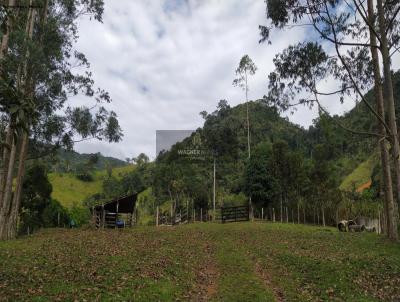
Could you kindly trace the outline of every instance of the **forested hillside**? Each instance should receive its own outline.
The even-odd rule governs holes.
[[[202,112],[204,126],[198,129],[192,136],[173,146],[171,150],[160,154],[153,164],[144,154],[135,159],[139,168],[135,170],[125,162],[97,154],[92,155],[61,151],[57,153],[56,159],[49,169],[49,179],[53,186],[53,197],[69,208],[74,203],[79,205],[96,203],[133,192],[138,192],[148,188],[139,198],[138,206],[144,223],[151,222],[154,217],[155,206],[160,204],[162,211],[169,212],[171,203],[177,211],[188,202],[192,208],[212,209],[213,203],[213,166],[215,158],[216,176],[216,206],[247,204],[251,194],[254,209],[274,205],[277,209],[288,206],[296,208],[298,204],[305,209],[323,206],[322,202],[330,199],[325,207],[336,207],[344,200],[337,198],[332,200],[332,196],[341,196],[332,191],[354,193],[368,191],[368,198],[373,200],[379,197],[379,164],[376,138],[358,134],[353,132],[374,132],[376,127],[374,118],[361,102],[355,108],[342,116],[331,117],[322,112],[309,129],[305,129],[282,117],[274,107],[269,107],[262,99],[249,102],[250,132],[252,156],[249,161],[247,154],[246,111],[245,103],[231,108],[226,100],[221,100],[213,113]],[[180,151],[194,148],[204,152],[204,156],[198,157],[181,156]],[[82,168],[93,172],[93,179],[85,181],[76,176]],[[200,135],[201,146],[193,146],[193,138]],[[398,93],[400,80],[398,71],[395,76]],[[367,99],[373,98],[371,93],[367,93]]]
[[[318,209],[326,209],[330,214],[329,221],[333,223],[336,209],[345,210],[349,198],[355,202],[366,199],[370,201],[371,211],[380,207],[379,196],[379,162],[377,154],[377,138],[362,134],[376,131],[376,122],[363,103],[358,103],[354,109],[342,116],[328,116],[323,110],[308,130],[293,124],[280,116],[276,109],[265,104],[263,100],[249,102],[250,133],[252,154],[250,160],[247,155],[246,126],[246,108],[244,103],[232,108],[223,100],[218,103],[217,110],[211,113],[202,112],[205,121],[204,126],[189,138],[177,144],[168,152],[159,155],[154,166],[152,188],[157,201],[161,204],[167,201],[171,202],[178,208],[189,199],[193,207],[211,208],[213,199],[213,162],[216,161],[216,205],[246,204],[251,195],[254,208],[270,206],[280,209],[287,207],[295,209],[300,207],[311,210],[310,216],[320,215]],[[181,156],[180,150],[193,148],[192,141],[196,135],[201,135],[202,147],[207,155],[201,158]],[[396,82],[396,91],[398,97],[400,80],[398,71],[395,76]],[[365,96],[373,103],[372,92]],[[374,206],[373,200],[378,201]]]

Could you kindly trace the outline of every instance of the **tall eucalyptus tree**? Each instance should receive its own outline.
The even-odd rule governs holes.
[[[312,105],[316,103],[322,111],[327,111],[321,106],[320,98],[329,95],[338,95],[338,99],[343,102],[345,96],[357,96],[375,117],[380,125],[378,133],[355,131],[339,125],[355,134],[375,136],[380,144],[382,169],[383,169],[388,238],[397,239],[397,211],[393,196],[392,179],[390,168],[389,151],[386,141],[391,144],[398,191],[397,200],[400,201],[400,169],[399,146],[395,116],[391,70],[390,53],[398,50],[399,38],[399,25],[398,16],[400,8],[400,2],[377,0],[376,13],[369,3],[358,0],[347,1],[313,0],[266,0],[268,25],[260,27],[262,37],[260,42],[270,42],[270,33],[273,28],[281,29],[302,26],[309,27],[314,33],[307,36],[306,41],[289,47],[274,59],[276,70],[269,75],[269,92],[266,99],[285,111],[297,104]],[[381,72],[379,63],[371,58],[370,50],[375,58],[374,50],[380,50],[383,59],[384,75],[382,84],[377,76]],[[376,108],[364,98],[364,93],[370,86],[375,86],[376,96]],[[338,87],[331,91],[322,91],[320,82],[329,78],[335,79]],[[383,86],[386,106],[383,105],[383,99],[379,93],[380,85]],[[388,110],[388,123],[385,117],[384,106]]]
[[[122,133],[115,113],[107,111],[102,104],[112,100],[106,91],[94,88],[94,82],[88,69],[89,64],[85,56],[74,49],[73,45],[78,37],[77,19],[84,15],[90,14],[96,21],[102,21],[103,0],[77,0],[73,1],[51,0],[21,0],[6,6],[1,20],[7,30],[2,36],[2,46],[6,44],[1,60],[0,91],[0,113],[7,126],[5,143],[2,149],[2,158],[0,178],[0,239],[15,238],[16,224],[20,202],[25,163],[28,158],[40,156],[59,147],[71,149],[76,141],[94,138],[117,142],[121,139]],[[96,99],[91,106],[72,107],[67,104],[68,97],[79,94]],[[74,73],[74,68],[78,66],[84,73]],[[16,179],[13,192],[12,181]]]

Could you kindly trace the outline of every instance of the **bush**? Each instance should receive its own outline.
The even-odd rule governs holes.
[[[87,182],[92,182],[94,180],[93,176],[89,173],[78,173],[80,174],[76,174],[76,178],[82,181]]]
[[[69,223],[69,218],[68,214],[66,210],[57,200],[53,199],[52,199],[50,203],[43,211],[42,218],[44,228],[45,227],[53,227],[62,226]]]
[[[91,217],[90,211],[88,208],[80,206],[76,203],[75,202],[71,208],[70,208],[68,212],[70,220],[74,220],[76,226],[81,226],[88,223]]]
[[[242,193],[238,193],[240,194],[229,194],[225,196],[224,197],[224,201],[223,206],[227,207],[232,206],[240,206],[247,205],[248,203],[248,198]]]

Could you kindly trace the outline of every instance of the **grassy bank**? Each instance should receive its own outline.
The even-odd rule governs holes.
[[[60,202],[64,207],[69,208],[74,204],[81,205],[82,201],[93,194],[102,192],[102,184],[103,180],[106,176],[106,171],[104,170],[93,172],[93,181],[87,182],[79,180],[73,173],[50,173],[48,176],[53,188],[52,197]],[[134,169],[134,165],[128,165],[126,166],[114,168],[112,171],[112,176],[119,178]]]
[[[0,242],[0,300],[9,301],[58,301],[88,300],[119,301],[123,300],[144,301],[312,301],[318,300],[347,301],[394,301],[400,299],[400,245],[386,241],[382,236],[366,233],[340,233],[332,228],[263,223],[211,224],[202,223],[175,227],[143,227],[126,230],[47,230],[35,235],[8,242]]]

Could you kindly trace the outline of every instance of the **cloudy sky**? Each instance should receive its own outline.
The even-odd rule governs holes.
[[[156,130],[179,130],[196,129],[202,125],[201,111],[213,111],[220,99],[226,99],[231,106],[243,102],[244,94],[242,90],[232,86],[236,67],[244,54],[248,54],[259,68],[257,72],[250,82],[250,99],[261,98],[267,91],[267,74],[273,69],[272,60],[273,56],[289,45],[303,40],[307,34],[303,27],[284,32],[272,32],[272,45],[257,43],[260,39],[258,25],[266,23],[265,14],[265,5],[263,0],[105,0],[105,11],[103,23],[82,19],[79,24],[80,36],[76,48],[85,53],[90,62],[96,84],[110,92],[114,102],[108,107],[117,113],[124,132],[124,140],[118,144],[108,144],[103,142],[91,141],[79,144],[75,148],[80,152],[99,152],[122,159],[135,156],[143,152],[154,158],[156,147]],[[305,108],[301,108],[293,115],[289,115],[290,120],[305,127],[309,126],[317,114]],[[342,106],[335,100],[325,103],[332,113],[340,113],[348,110],[354,105],[354,101],[348,101]],[[77,103],[85,101],[79,98],[72,101]]]

